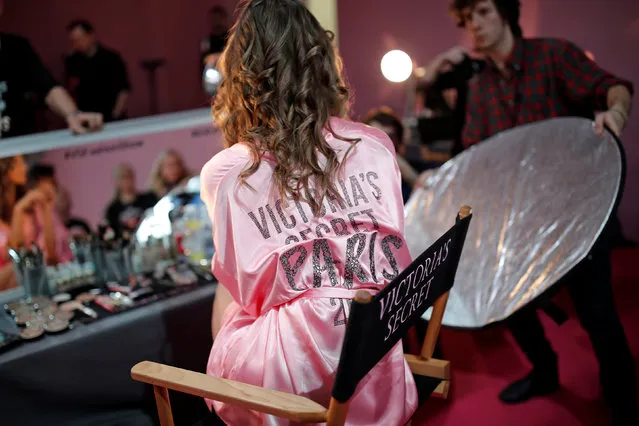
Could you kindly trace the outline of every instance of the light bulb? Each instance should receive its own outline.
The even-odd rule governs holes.
[[[392,82],[398,83],[406,81],[410,76],[413,70],[413,64],[409,55],[401,50],[392,50],[384,55],[381,61],[381,69],[382,73],[386,79]]]

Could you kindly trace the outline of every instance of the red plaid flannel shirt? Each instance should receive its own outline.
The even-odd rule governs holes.
[[[506,64],[511,76],[507,79],[492,62],[474,79],[470,82],[465,124],[462,137],[464,146],[469,147],[501,131],[520,125],[560,116],[580,116],[592,118],[595,111],[607,110],[607,91],[615,85],[625,85],[633,94],[633,86],[631,82],[619,78],[602,69],[593,61],[588,58],[582,50],[570,42],[558,39],[518,39]]]

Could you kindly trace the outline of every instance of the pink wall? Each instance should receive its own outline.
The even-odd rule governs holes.
[[[340,51],[343,57],[348,77],[355,93],[354,111],[356,116],[364,114],[368,109],[382,105],[388,105],[401,112],[404,106],[404,92],[402,86],[388,82],[382,77],[379,66],[383,54],[392,49],[398,48],[405,51],[420,65],[425,65],[434,55],[455,45],[466,43],[463,33],[455,27],[447,12],[450,0],[425,1],[405,0],[344,0],[339,2]],[[524,0],[521,23],[526,36],[562,37],[573,41],[584,49],[592,52],[603,67],[633,81],[639,90],[639,56],[635,55],[639,41],[639,8],[635,1],[588,0]],[[636,142],[639,137],[639,114],[635,112],[631,115],[630,123],[623,136],[628,158],[628,171],[625,194],[620,209],[620,214],[626,235],[639,241],[639,147]]]
[[[136,185],[140,191],[147,191],[151,169],[159,154],[166,149],[172,148],[182,155],[186,166],[192,175],[198,175],[202,167],[212,156],[223,148],[223,140],[220,132],[210,124],[125,138],[117,138],[97,143],[48,151],[40,161],[53,165],[56,170],[56,177],[60,185],[69,191],[72,201],[72,215],[87,221],[95,227],[104,217],[105,209],[112,200],[114,191],[113,172],[120,163],[128,163],[136,171]],[[121,149],[109,150],[114,147]]]

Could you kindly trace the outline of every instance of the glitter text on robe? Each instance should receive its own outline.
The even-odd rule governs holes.
[[[280,254],[280,263],[285,272],[289,286],[295,291],[303,291],[309,288],[325,285],[353,288],[355,278],[362,283],[382,285],[398,276],[400,268],[392,251],[406,249],[404,239],[399,235],[389,234],[387,229],[381,230],[375,211],[384,208],[381,188],[375,183],[379,178],[377,173],[370,171],[354,174],[338,180],[338,188],[342,199],[326,197],[319,213],[314,217],[307,203],[299,202],[290,202],[287,208],[280,199],[247,213],[266,241],[278,236],[291,248]],[[301,282],[300,276],[312,276],[312,282]],[[381,250],[382,261],[375,254]],[[302,270],[312,273],[301,275]]]
[[[380,201],[382,197],[381,189],[374,183],[379,178],[376,172],[369,171],[338,180],[342,200],[326,196],[318,218],[323,218],[329,209],[332,214],[349,211],[348,218],[351,225],[358,232],[356,217],[362,215],[367,215],[374,221],[371,208],[366,208],[374,201]],[[302,224],[308,224],[313,220],[309,205],[298,201],[285,210],[283,200],[277,200],[248,213],[248,215],[262,236],[267,240],[283,233],[291,234],[294,229]],[[330,227],[325,224],[315,225],[314,229],[309,228],[303,229],[296,235],[287,236],[286,244],[302,240],[308,240],[314,237],[321,238],[332,230],[338,235],[348,235],[346,221],[340,217],[330,222]]]

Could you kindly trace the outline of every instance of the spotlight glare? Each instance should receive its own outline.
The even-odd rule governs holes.
[[[386,79],[392,82],[398,83],[406,81],[410,76],[413,70],[413,64],[409,55],[401,50],[392,50],[384,55],[381,61],[381,69],[382,73]]]

